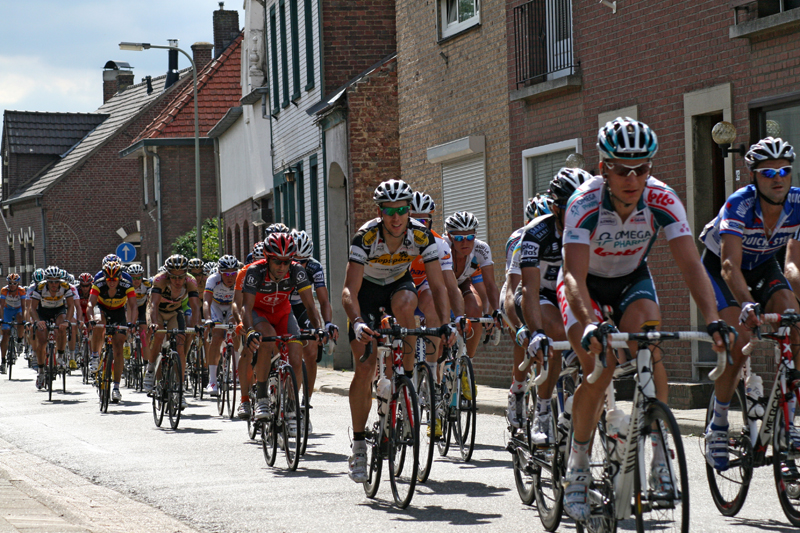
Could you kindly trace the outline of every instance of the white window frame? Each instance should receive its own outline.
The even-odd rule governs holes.
[[[529,183],[531,178],[528,161],[529,159],[540,156],[571,149],[577,153],[582,154],[582,138],[571,139],[523,150],[521,155],[521,159],[523,174],[523,193],[521,209],[524,210],[527,204],[528,200],[532,195],[531,187]]]
[[[447,19],[447,0],[438,0],[440,9],[440,17],[441,37],[444,38],[449,37],[476,25],[480,24],[481,20],[481,0],[473,0],[476,7],[476,14],[472,17],[461,22],[457,22],[452,24],[448,24]]]

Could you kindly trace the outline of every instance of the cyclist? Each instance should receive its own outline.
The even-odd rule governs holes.
[[[185,330],[187,326],[184,315],[181,311],[182,302],[187,296],[193,313],[188,325],[193,328],[199,315],[199,294],[195,279],[188,272],[188,260],[183,255],[175,254],[167,258],[163,266],[165,270],[155,276],[151,290],[147,318],[149,327],[154,334],[148,355],[148,366],[143,382],[145,391],[152,391],[155,375],[155,363],[164,339],[164,333],[154,333],[160,328]],[[185,335],[177,335],[176,349],[181,360],[182,375],[185,375],[186,365],[186,355],[184,347]],[[184,396],[182,403],[182,408],[188,406]]]
[[[313,243],[309,235],[303,230],[294,230],[292,234],[297,250],[294,261],[304,268],[315,289],[321,317],[325,325],[324,329],[328,335],[334,342],[338,340],[338,327],[331,322],[332,316],[332,310],[327,289],[323,267],[313,256]],[[317,372],[317,346],[313,343],[307,343],[302,350],[308,379],[308,390],[303,391],[305,396],[304,400],[309,402],[314,389]],[[290,298],[293,313],[301,329],[311,329],[311,323],[304,305],[298,293],[294,291]]]
[[[31,320],[38,329],[35,334],[37,339],[36,352],[38,367],[38,374],[36,382],[37,389],[41,389],[44,385],[46,356],[45,347],[47,343],[46,332],[47,328],[46,321],[54,321],[57,328],[56,339],[57,359],[61,364],[64,359],[64,349],[66,342],[67,317],[71,314],[74,299],[71,287],[60,278],[60,269],[55,266],[50,266],[43,272],[45,280],[37,285],[33,291],[31,297],[36,303],[30,307]]]
[[[66,281],[70,286],[72,290],[75,299],[69,322],[68,333],[68,350],[67,348],[69,370],[73,370],[77,369],[76,357],[75,353],[78,336],[78,316],[79,312],[78,297],[78,287],[74,276],[62,268],[62,280]]]
[[[29,348],[28,356],[33,358],[33,354],[38,352],[35,333],[32,325],[33,321],[31,313],[31,309],[39,303],[33,300],[32,295],[38,284],[44,281],[44,269],[39,268],[34,270],[31,283],[26,289],[26,299],[23,305],[26,325],[25,330]],[[36,369],[38,365],[34,357],[32,364],[32,368]]]
[[[414,313],[418,303],[415,286],[408,269],[415,256],[422,255],[426,272],[440,322],[447,323],[448,297],[443,280],[437,245],[433,234],[423,225],[409,217],[410,204],[414,193],[404,181],[392,179],[381,183],[374,192],[373,199],[378,207],[378,217],[367,222],[358,231],[352,240],[342,296],[343,307],[349,318],[349,339],[355,362],[355,371],[349,394],[353,433],[352,454],[348,461],[349,477],[358,484],[367,481],[366,444],[364,430],[371,405],[371,384],[376,372],[376,349],[364,363],[358,361],[365,352],[365,345],[373,341],[374,332],[371,328],[381,316],[379,309],[383,308],[392,313],[402,327],[414,328]],[[413,372],[415,337],[410,336],[405,339],[403,366],[408,373]],[[455,329],[451,327],[451,335],[447,342],[452,342]]]
[[[797,233],[800,228],[800,188],[791,187],[791,165],[795,158],[794,148],[780,138],[766,137],[750,147],[744,158],[752,177],[752,182],[731,195],[713,220],[706,225],[700,237],[706,247],[703,261],[715,291],[717,307],[722,318],[735,324],[740,336],[732,349],[733,362],[715,382],[714,416],[706,432],[706,458],[709,464],[719,470],[725,470],[728,465],[727,410],[746,358],[742,353],[742,347],[749,341],[752,328],[760,324],[756,303],[765,312],[780,313],[789,308],[797,308],[797,302],[791,288],[800,288]],[[787,242],[786,278],[775,255]],[[800,450],[800,432],[791,426],[790,434],[794,446]],[[800,340],[796,329],[792,328],[792,344],[797,345]],[[800,357],[795,353],[795,367],[800,363]],[[794,398],[789,408],[794,411]]]
[[[200,258],[194,258],[189,260],[189,266],[188,270],[190,275],[194,277],[198,288],[198,292],[202,294],[205,287],[207,276],[205,273],[205,263]],[[183,300],[181,309],[186,319],[191,319],[192,315],[192,309],[189,305],[188,296]],[[199,307],[200,314],[195,321],[199,325],[204,323],[203,319],[204,317],[202,301],[201,296]],[[191,346],[194,341],[195,332],[191,331],[186,333],[186,346]],[[204,335],[200,335],[198,342],[203,341]],[[208,346],[204,343],[204,348],[207,354]]]
[[[610,305],[614,311],[614,321],[622,331],[636,332],[645,321],[660,321],[660,312],[654,284],[645,257],[663,226],[674,259],[716,342],[712,348],[718,352],[725,349],[722,337],[729,329],[718,317],[712,288],[695,247],[682,203],[673,189],[650,176],[652,160],[658,148],[657,136],[646,124],[630,118],[617,118],[599,129],[597,146],[601,157],[601,174],[584,183],[571,197],[566,207],[563,242],[563,265],[558,284],[558,297],[567,334],[586,374],[594,369],[594,355],[601,351],[598,326],[602,319],[599,310],[601,305]],[[592,480],[589,465],[590,440],[603,408],[605,391],[611,381],[617,358],[610,352],[607,367],[595,383],[582,382],[575,391],[572,415],[574,433],[565,482],[564,508],[574,520],[587,520],[589,515],[588,487]],[[665,459],[655,452],[648,482],[659,492],[670,491],[671,478]],[[653,377],[657,396],[662,402],[667,400],[667,376],[658,351],[654,357]]]
[[[248,267],[243,288],[243,320],[247,333],[247,346],[258,352],[255,366],[256,380],[256,399],[254,417],[258,420],[269,416],[269,401],[267,395],[267,381],[271,363],[271,355],[277,352],[276,342],[259,342],[260,336],[288,335],[299,335],[299,329],[289,299],[294,289],[300,295],[314,329],[319,330],[322,324],[310,290],[311,284],[305,269],[292,260],[296,252],[296,246],[290,233],[272,233],[267,238],[264,245],[266,260],[257,262]],[[289,361],[296,375],[302,379],[302,349],[299,341],[289,341],[288,346]],[[287,420],[289,432],[296,435],[297,420]]]
[[[206,283],[203,298],[204,316],[208,317],[206,321],[208,324],[233,322],[233,315],[231,311],[235,287],[235,282],[238,271],[238,261],[233,255],[224,255],[218,260],[219,271],[209,277]],[[213,329],[210,350],[206,351],[209,371],[209,381],[206,391],[212,397],[218,396],[217,374],[217,367],[219,363],[221,346],[225,336],[225,331],[221,329]]]
[[[2,351],[2,360],[0,363],[0,374],[6,374],[6,355],[12,326],[8,323],[18,323],[17,330],[19,339],[23,338],[22,312],[24,300],[27,298],[27,291],[20,286],[20,276],[16,273],[12,273],[7,276],[8,285],[0,289],[0,308],[2,308],[3,323],[2,328],[3,335],[0,344]]]
[[[127,272],[131,279],[135,294],[138,311],[137,313],[138,331],[141,341],[142,350],[146,351],[148,347],[145,322],[147,314],[147,303],[152,285],[152,281],[144,276],[144,268],[139,264],[132,264],[127,268]]]
[[[122,264],[112,261],[105,264],[101,270],[102,276],[94,280],[87,308],[87,313],[90,318],[90,324],[93,328],[91,347],[90,369],[93,373],[97,370],[99,361],[99,351],[103,344],[105,337],[104,326],[109,325],[123,326],[135,324],[138,317],[137,302],[134,288],[129,280],[122,276]],[[119,388],[124,362],[122,348],[127,336],[125,332],[117,331],[112,340],[113,355],[106,353],[105,357],[113,357],[113,387],[111,395],[111,402],[118,403],[121,399],[121,394]]]
[[[568,199],[577,188],[593,176],[580,169],[562,167],[550,183],[549,195],[552,200],[541,210],[548,209],[552,212],[535,218],[526,226],[520,239],[513,252],[512,264],[509,273],[510,286],[517,287],[514,292],[508,291],[506,309],[514,309],[514,315],[522,319],[523,327],[517,330],[516,338],[533,358],[539,359],[542,355],[540,349],[543,342],[567,340],[557,301],[556,288],[558,275],[562,262],[562,236],[565,210]],[[561,369],[561,353],[554,351],[549,363],[552,371],[538,389],[536,411],[531,438],[535,444],[550,444],[553,440],[550,400]],[[515,361],[512,389],[517,422],[521,419],[525,379],[525,373],[519,371],[518,366],[521,361]]]

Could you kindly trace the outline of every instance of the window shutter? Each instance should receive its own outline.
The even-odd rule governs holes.
[[[484,166],[484,153],[478,155],[452,162],[442,163],[443,202],[444,206],[443,217],[445,218],[457,211],[468,211],[474,214],[479,220],[477,237],[486,242],[488,235],[488,220],[486,203],[486,184]]]
[[[530,158],[530,174],[532,182],[531,195],[538,193],[544,193],[548,190],[550,182],[558,171],[565,166],[567,157],[576,151],[572,149],[556,152]]]

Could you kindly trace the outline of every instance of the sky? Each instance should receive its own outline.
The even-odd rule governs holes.
[[[213,11],[219,9],[219,0],[0,0],[0,110],[63,112],[92,112],[102,105],[102,68],[108,60],[129,62],[132,67],[136,83],[149,74],[153,77],[167,73],[168,51],[153,49],[139,52],[121,51],[118,46],[119,42],[126,41],[167,45],[167,39],[179,39],[178,46],[191,55],[191,45],[196,42],[213,42]],[[238,10],[240,27],[244,26],[243,0],[226,0],[225,9]],[[190,66],[186,57],[179,53],[179,69]]]

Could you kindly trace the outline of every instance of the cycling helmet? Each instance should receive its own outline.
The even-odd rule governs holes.
[[[273,233],[268,236],[264,244],[264,252],[266,256],[273,257],[294,257],[297,251],[297,248],[291,234],[287,233]]]
[[[430,195],[420,192],[414,192],[412,197],[411,204],[410,203],[412,213],[417,213],[432,214],[435,209],[435,203]]]
[[[120,259],[117,255],[113,254],[109,254],[103,258],[102,263],[104,265],[110,262],[116,262],[121,263]]]
[[[770,160],[785,159],[791,163],[795,160],[795,153],[793,147],[788,143],[780,138],[767,137],[752,145],[743,158],[749,170],[753,170],[763,161]]]
[[[238,268],[238,261],[235,256],[229,255],[224,255],[219,259],[218,264],[220,270],[229,270]]]
[[[457,212],[450,216],[445,221],[445,226],[448,231],[469,231],[478,229],[479,222],[477,218],[471,213],[464,211],[460,212]]]
[[[393,179],[381,183],[374,191],[373,199],[376,204],[380,205],[387,202],[406,201],[411,201],[413,196],[413,190],[402,180],[397,180]]]
[[[254,247],[252,254],[252,259],[255,261],[265,259],[264,246],[264,242],[259,241]]]
[[[202,270],[204,266],[204,262],[201,259],[197,258],[193,258],[188,261],[188,267],[190,271]]]
[[[78,278],[79,283],[84,284],[89,284],[93,283],[93,277],[90,273],[86,272],[80,274]]]
[[[164,264],[165,269],[170,270],[188,270],[189,262],[185,256],[178,254],[174,254],[167,258]]]
[[[586,171],[576,168],[566,168],[561,168],[550,183],[548,194],[552,197],[553,201],[559,208],[564,209],[570,197],[580,185],[592,178],[592,175]]]
[[[296,256],[299,259],[308,259],[312,257],[313,253],[313,243],[309,235],[303,230],[301,230],[292,232],[292,236],[294,240],[297,249]]]
[[[48,266],[43,273],[43,277],[47,279],[61,279],[60,275],[61,269],[56,266]]]
[[[102,271],[105,278],[119,278],[122,271],[122,265],[117,262],[108,262],[103,266]]]
[[[284,224],[279,222],[280,223],[274,223],[268,226],[265,231],[267,235],[274,233],[290,233],[291,229]]]
[[[540,216],[552,213],[551,207],[553,203],[553,200],[550,196],[537,194],[534,198],[531,199],[526,207],[525,213],[527,218],[531,220]]]
[[[203,266],[203,271],[204,275],[209,276],[214,273],[217,269],[217,263],[213,262],[206,262]]]
[[[67,276],[67,282],[71,285],[75,285],[76,281],[74,276],[73,275],[68,273]]]
[[[167,271],[167,269],[163,265],[159,267],[157,271],[159,273],[163,273]]]
[[[15,283],[19,284],[20,280],[21,279],[19,274],[15,273],[9,273],[7,277],[7,282],[10,283]]]
[[[61,280],[67,281],[68,277],[68,274],[66,270],[62,268],[60,269],[59,270],[59,276]]]
[[[658,143],[656,134],[644,123],[628,117],[619,117],[607,123],[598,131],[597,147],[603,159],[620,159],[627,160],[647,158],[652,158],[658,150]]]
[[[41,268],[39,268],[34,271],[32,278],[33,277],[34,282],[39,283],[41,283],[45,278],[45,270]]]
[[[133,264],[129,266],[128,265],[127,272],[132,276],[144,275],[144,270],[142,266],[139,264]]]

